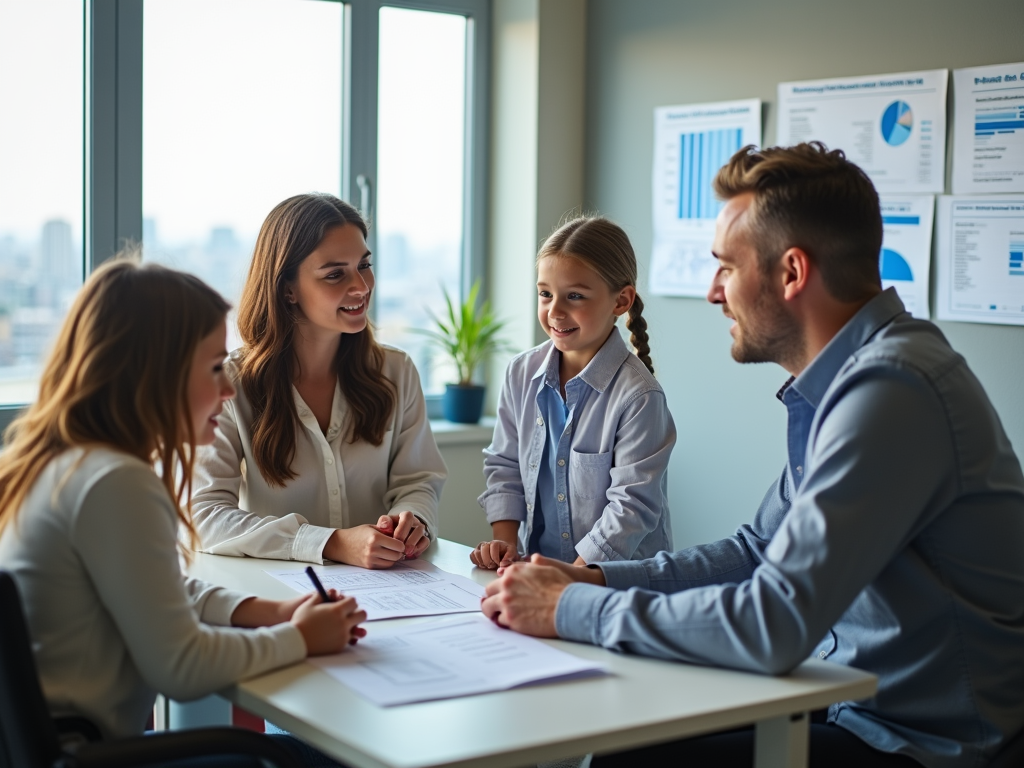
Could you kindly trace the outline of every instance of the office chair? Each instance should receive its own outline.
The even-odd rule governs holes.
[[[301,768],[293,757],[281,746],[265,736],[254,732],[224,727],[162,733],[109,741],[99,741],[100,734],[94,725],[84,718],[51,718],[40,686],[26,621],[15,582],[8,572],[0,570],[0,768],[138,768],[196,757],[239,756],[251,758],[253,767],[268,763],[279,768]],[[73,752],[63,749],[60,734],[70,732],[79,734],[88,741]]]

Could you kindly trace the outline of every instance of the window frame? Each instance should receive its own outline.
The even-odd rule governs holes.
[[[142,242],[142,200],[143,0],[86,0],[83,4],[84,23],[83,206],[83,278],[114,255],[126,244]],[[344,4],[342,152],[340,173],[342,197],[361,207],[360,188],[363,179],[370,182],[366,213],[373,222],[377,172],[377,82],[380,9],[385,6],[457,14],[467,18],[465,138],[461,297],[465,297],[475,280],[484,278],[487,218],[491,10],[489,0],[319,0]],[[26,404],[0,405],[0,430],[5,429]],[[440,396],[428,397],[428,411],[432,417],[440,415]],[[371,229],[370,248],[375,251],[375,230]]]

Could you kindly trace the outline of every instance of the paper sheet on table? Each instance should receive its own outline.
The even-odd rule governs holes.
[[[650,293],[657,295],[705,297],[717,269],[717,262],[711,253],[716,217],[723,204],[713,195],[712,182],[718,171],[736,151],[747,144],[761,144],[761,102],[757,99],[745,100],[655,108],[654,116],[654,147],[652,173],[652,205],[654,238],[650,272]]]
[[[945,176],[945,131],[948,72],[944,69],[881,75],[780,83],[778,87],[777,144],[785,146],[818,139],[832,149],[840,149],[870,177],[880,194],[915,194],[943,192]]]
[[[355,596],[361,608],[366,610],[369,621],[392,618],[472,612],[479,611],[483,587],[467,578],[448,573],[425,561],[412,560],[398,563],[389,570],[373,570],[342,564],[313,567],[326,589],[334,588],[347,595]],[[265,571],[270,575],[301,593],[308,593],[313,589],[305,570],[305,566]]]
[[[368,636],[341,654],[307,659],[313,664],[375,704],[386,707],[422,701],[451,698],[519,687],[527,684],[594,676],[606,672],[602,666],[553,648],[538,640],[501,628],[481,615],[409,625],[371,627]]]
[[[1012,64],[999,65],[953,70],[955,106],[952,185],[954,194],[1024,193],[1024,61]]]

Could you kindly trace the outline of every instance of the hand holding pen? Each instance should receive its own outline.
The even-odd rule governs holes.
[[[366,620],[366,612],[360,609],[354,597],[346,597],[333,589],[325,589],[313,569],[308,567],[306,572],[317,591],[317,595],[310,595],[294,612],[291,621],[301,632],[305,641],[308,656],[341,652],[346,645],[352,645],[366,635],[366,630],[358,625]]]

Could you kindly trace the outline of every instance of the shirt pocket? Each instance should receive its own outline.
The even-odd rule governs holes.
[[[613,456],[611,452],[593,454],[581,453],[570,449],[569,485],[571,495],[584,500],[592,500],[604,497],[611,483],[610,472]]]

